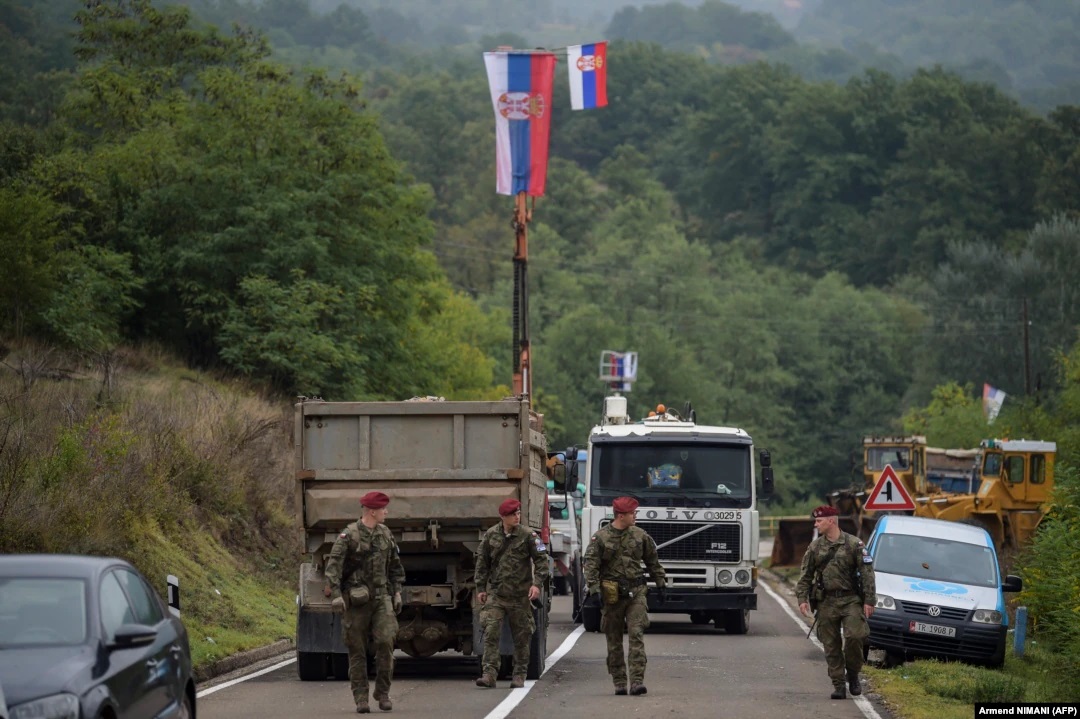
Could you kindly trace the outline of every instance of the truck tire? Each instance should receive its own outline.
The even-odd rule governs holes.
[[[572,620],[575,624],[582,622],[582,603],[585,591],[581,567],[579,562],[574,562],[572,570]]]
[[[349,679],[349,656],[346,654],[335,653],[330,655],[330,664],[332,673],[335,679],[340,681]]]
[[[601,608],[598,595],[584,598],[581,612],[581,616],[583,625],[586,632],[599,632],[601,627]]]
[[[297,670],[300,681],[323,681],[327,679],[328,675],[328,654],[320,652],[297,652]]]
[[[748,634],[750,621],[748,609],[727,610],[723,618],[723,625],[725,630],[728,634],[743,635]],[[718,620],[717,624],[718,628],[720,624]]]
[[[526,679],[534,680],[539,679],[543,672],[547,656],[546,645],[548,626],[548,617],[546,612],[540,611],[534,611],[536,629],[530,642],[530,653]]]

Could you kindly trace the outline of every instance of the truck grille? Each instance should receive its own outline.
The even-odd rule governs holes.
[[[658,550],[660,561],[705,561],[727,563],[737,563],[741,556],[741,527],[737,524],[638,521],[637,526],[647,532],[658,545],[674,540],[671,544]],[[676,539],[707,525],[708,528],[681,539]]]

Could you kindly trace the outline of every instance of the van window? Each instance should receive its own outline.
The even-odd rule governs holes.
[[[989,587],[997,587],[996,557],[990,548],[946,539],[887,533],[880,536],[875,544],[874,566],[876,571],[938,581]]]

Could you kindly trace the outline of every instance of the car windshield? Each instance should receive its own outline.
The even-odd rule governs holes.
[[[84,580],[76,578],[37,578],[10,577],[0,579],[0,648],[45,645],[71,645],[84,643],[87,638],[86,588]]]
[[[616,497],[626,494],[636,497],[642,506],[705,506],[750,507],[752,488],[750,473],[750,447],[744,444],[712,445],[697,443],[649,443],[612,442],[594,445],[594,467],[591,480],[591,492],[596,504],[608,504]]]
[[[874,571],[911,577],[979,586],[994,587],[998,586],[996,557],[991,548],[946,539],[887,533],[879,536],[875,543],[874,556]]]

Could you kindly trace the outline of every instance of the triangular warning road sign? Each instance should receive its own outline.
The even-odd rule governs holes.
[[[890,465],[886,465],[880,477],[863,506],[867,510],[879,511],[898,510],[915,510],[915,504],[911,496]]]

